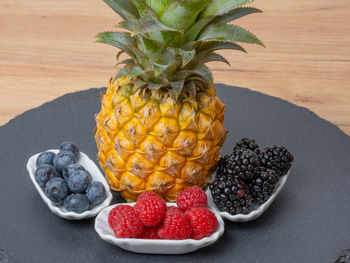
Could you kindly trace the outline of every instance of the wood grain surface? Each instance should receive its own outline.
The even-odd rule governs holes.
[[[262,9],[265,13],[252,15],[241,19],[237,22],[256,34],[267,47],[247,46],[248,54],[233,52],[222,52],[232,64],[231,68],[219,63],[211,63],[210,67],[213,71],[216,82],[245,87],[285,99],[291,102],[308,108],[317,114],[339,126],[343,130],[350,135],[350,7],[349,0],[297,0],[256,0],[253,5]],[[106,86],[110,76],[117,72],[114,68],[116,49],[94,42],[96,33],[107,30],[111,30],[120,19],[102,0],[0,0],[0,125],[4,124],[16,115],[66,93],[96,87]]]

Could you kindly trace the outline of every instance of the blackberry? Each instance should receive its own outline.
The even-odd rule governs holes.
[[[223,165],[227,167],[222,169],[228,172],[226,173],[232,175],[238,179],[243,180],[249,180],[253,179],[255,175],[258,171],[260,164],[259,157],[252,151],[248,149],[239,149],[235,151],[225,160]]]
[[[343,255],[340,256],[335,263],[350,263],[350,249],[345,251],[344,250]]]
[[[267,200],[273,193],[275,189],[275,187],[279,179],[279,177],[277,173],[273,170],[264,168],[265,167],[260,167],[259,171],[254,179],[251,181],[250,186],[251,191],[253,196],[256,201],[261,203]]]
[[[228,167],[226,164],[228,159],[229,159],[230,156],[228,155],[224,155],[226,156],[221,157],[219,161],[217,169],[217,173],[222,174],[229,174]]]
[[[282,176],[286,174],[290,168],[293,161],[293,156],[288,150],[288,149],[281,145],[274,145],[272,146],[267,147],[263,150],[265,151],[260,154],[260,160],[261,166],[270,169],[274,170],[280,176]]]
[[[210,184],[209,188],[211,192],[214,202],[220,211],[227,212],[233,215],[238,214],[246,214],[250,211],[248,210],[253,200],[251,194],[247,185],[242,181],[236,178],[220,174],[217,174],[216,179]]]
[[[248,149],[254,152],[258,155],[260,154],[260,150],[258,145],[256,143],[254,139],[244,138],[237,142],[235,148],[234,146],[234,151],[238,150],[239,149]]]

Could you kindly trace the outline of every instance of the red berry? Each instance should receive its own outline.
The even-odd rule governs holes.
[[[156,227],[144,227],[144,231],[143,232],[139,238],[144,239],[159,239],[158,234],[159,226],[154,226]]]
[[[180,209],[174,206],[168,206],[167,209],[167,213],[171,211],[172,210],[176,210],[178,212],[182,212]]]
[[[158,234],[159,237],[163,239],[180,240],[186,239],[190,238],[192,230],[191,224],[189,218],[185,216],[185,214],[181,212],[181,210],[174,208],[167,212],[164,219],[163,226],[159,229]]]
[[[165,201],[159,197],[150,196],[147,198],[142,198],[138,200],[137,201],[134,207],[135,212],[145,226],[155,226],[162,222],[164,218],[167,209]]]
[[[132,211],[128,212],[120,213],[118,217],[118,221],[115,222],[113,229],[115,234],[117,238],[136,238],[140,236],[143,232],[144,230],[144,226],[134,211]]]
[[[192,207],[207,207],[207,196],[205,192],[200,188],[197,186],[192,186],[180,192],[176,200],[177,205],[180,209],[184,211]]]
[[[113,229],[115,224],[119,221],[118,218],[120,214],[130,212],[134,212],[134,208],[132,206],[126,205],[118,205],[111,210],[110,210],[108,218],[108,222],[111,228]]]
[[[240,189],[236,192],[236,194],[239,198],[240,197],[244,196],[245,192],[244,190]]]
[[[138,196],[137,201],[143,198],[156,197],[160,197],[154,192],[150,191],[146,191],[142,193]]]
[[[186,211],[185,215],[190,219],[192,227],[192,231],[191,238],[196,239],[198,240],[211,235],[212,234],[216,231],[218,224],[217,218],[216,218],[215,214],[211,211],[209,209],[200,207],[201,208],[192,208]]]

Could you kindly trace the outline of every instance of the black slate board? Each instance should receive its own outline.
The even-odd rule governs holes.
[[[158,261],[177,262],[184,260],[192,262],[256,262],[311,263],[334,262],[341,252],[350,247],[350,138],[333,125],[308,110],[278,99],[245,89],[218,85],[218,94],[227,105],[225,126],[230,132],[223,148],[223,153],[231,152],[234,143],[242,137],[253,137],[262,147],[276,143],[286,145],[294,155],[295,159],[290,177],[285,187],[273,204],[261,217],[251,223],[236,223],[226,222],[225,232],[218,242],[211,246],[190,254],[177,256],[135,254],[110,245],[99,238],[93,227],[94,219],[79,221],[69,221],[60,218],[51,213],[40,197],[30,180],[26,168],[27,159],[35,153],[55,147],[65,140],[74,141],[83,151],[93,158],[97,152],[93,136],[94,116],[100,109],[99,96],[103,89],[93,89],[66,95],[16,117],[0,129],[0,241],[1,263],[6,262],[6,257],[11,262],[150,262]]]

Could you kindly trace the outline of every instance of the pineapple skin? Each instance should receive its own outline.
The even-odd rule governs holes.
[[[134,202],[139,194],[145,191],[154,191],[169,202],[174,202],[179,192],[191,186],[196,185],[204,189],[210,181],[210,176],[215,168],[220,157],[220,149],[225,140],[227,132],[223,126],[225,106],[216,95],[216,90],[213,85],[204,90],[200,90],[196,95],[185,99],[179,104],[170,96],[160,96],[160,92],[156,91],[147,94],[140,89],[133,93],[130,88],[132,84],[127,76],[114,81],[110,80],[107,91],[101,97],[101,110],[95,117],[96,122],[95,137],[97,145],[99,163],[105,174],[107,182],[114,191],[119,191],[127,202]]]

